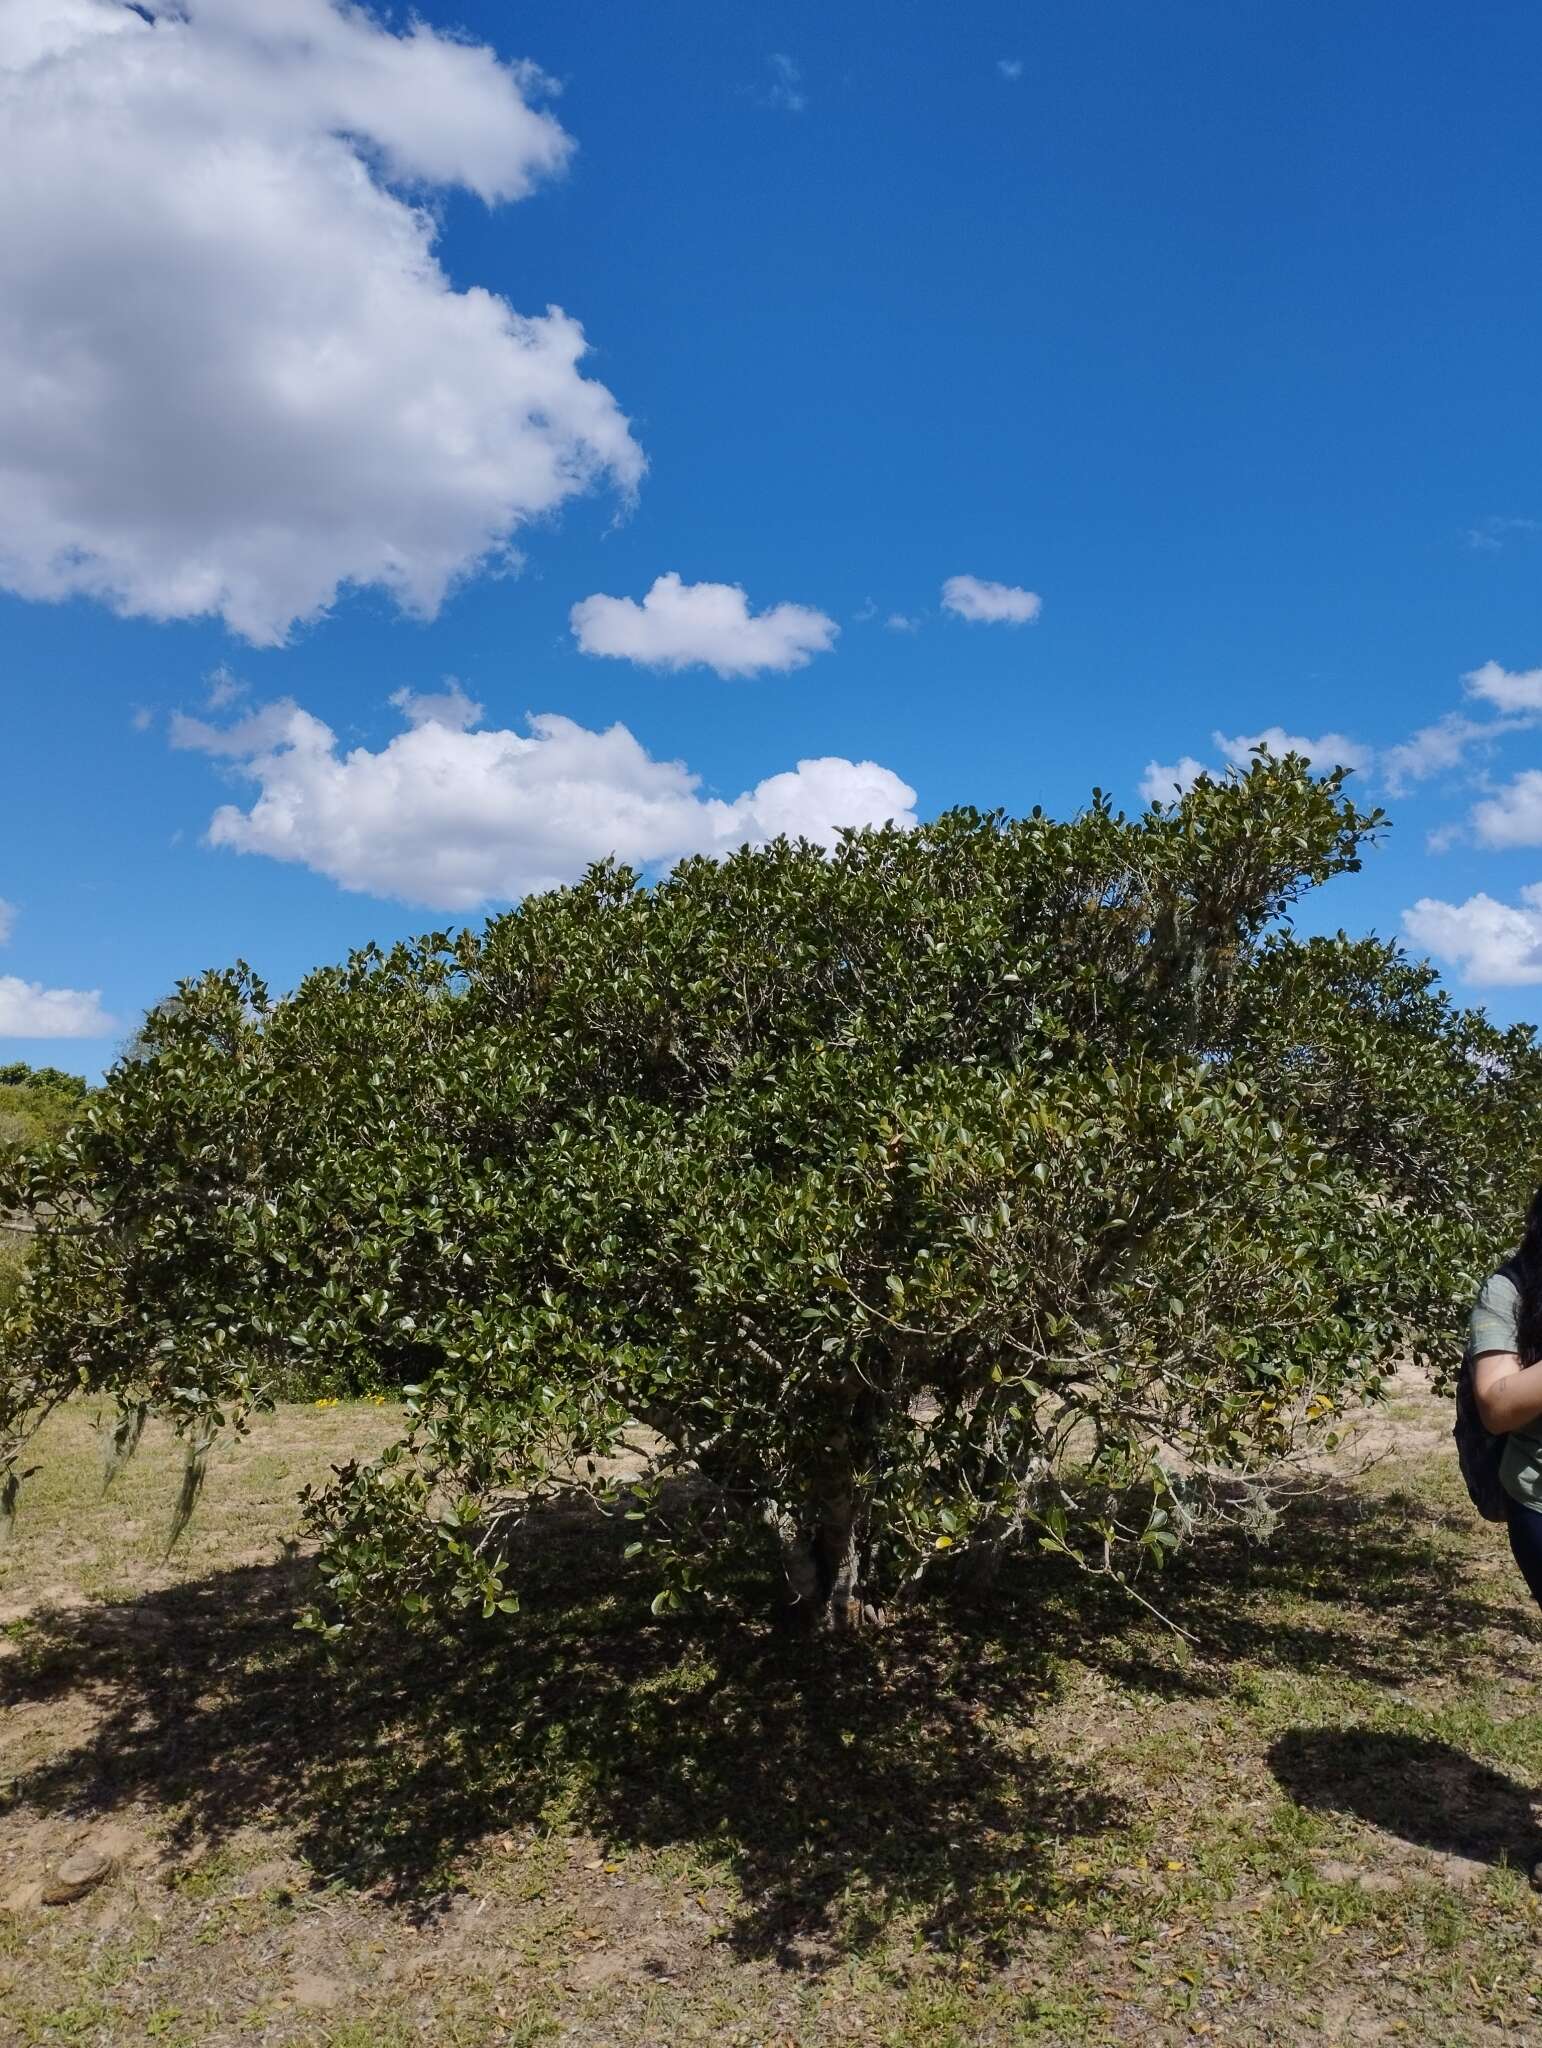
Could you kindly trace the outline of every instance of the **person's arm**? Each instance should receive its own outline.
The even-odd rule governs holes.
[[[1501,1435],[1524,1427],[1542,1417],[1542,1360],[1526,1368],[1514,1351],[1483,1351],[1473,1360],[1473,1389],[1479,1417],[1490,1432]]]

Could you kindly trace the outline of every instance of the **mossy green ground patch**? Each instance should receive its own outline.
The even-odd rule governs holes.
[[[798,1646],[728,1615],[658,1622],[610,1530],[562,1522],[540,1548],[525,1612],[468,1641],[359,1643],[334,1656],[292,1626],[309,1588],[293,1502],[300,1483],[392,1434],[396,1416],[368,1404],[283,1409],[218,1454],[197,1520],[176,1554],[161,1555],[177,1478],[174,1447],[154,1437],[105,1500],[88,1413],[55,1420],[0,1575],[0,2035],[24,2043],[603,2044],[1303,2043],[1532,2043],[1542,2037],[1542,1912],[1524,1877],[1542,1768],[1542,1635],[1498,1532],[1475,1521],[1457,1487],[1437,1405],[1413,1406],[1369,1475],[1318,1480],[1265,1548],[1230,1540],[1194,1551],[1152,1590],[1196,1640],[1186,1644],[1121,1597],[1028,1556],[987,1607],[913,1615],[867,1642]],[[109,1881],[70,1905],[43,1906],[38,1885],[80,1843],[105,1843],[117,1863]]]

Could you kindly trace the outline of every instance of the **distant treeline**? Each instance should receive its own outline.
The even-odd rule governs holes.
[[[32,1145],[59,1136],[87,1099],[89,1088],[85,1078],[50,1066],[37,1067],[18,1061],[0,1065],[0,1162]],[[4,1205],[0,1201],[0,1306],[15,1297],[31,1230],[8,1229]]]
[[[52,1067],[33,1067],[22,1061],[0,1065],[0,1153],[8,1152],[60,1134],[85,1101],[89,1089],[84,1078]]]
[[[77,1100],[82,1099],[89,1090],[85,1078],[53,1067],[32,1067],[27,1062],[17,1061],[0,1066],[0,1086],[39,1088]]]

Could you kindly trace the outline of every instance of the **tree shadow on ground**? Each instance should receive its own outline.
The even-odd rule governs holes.
[[[1521,1784],[1440,1740],[1365,1728],[1344,1729],[1293,1729],[1270,1748],[1269,1761],[1283,1789],[1301,1806],[1354,1816],[1417,1846],[1474,1860],[1530,1862],[1539,1852],[1531,1793]]]
[[[629,1571],[602,1534],[557,1529],[523,1611],[496,1634],[470,1631],[458,1641],[373,1640],[335,1655],[293,1628],[305,1574],[285,1565],[235,1570],[110,1608],[35,1616],[22,1655],[0,1666],[0,1705],[87,1692],[104,1710],[87,1740],[28,1774],[13,1795],[41,1808],[95,1816],[146,1799],[169,1810],[174,1841],[219,1840],[250,1821],[283,1823],[321,1881],[340,1879],[426,1911],[453,1886],[456,1861],[490,1835],[552,1819],[614,1845],[689,1845],[732,1866],[747,1904],[729,1937],[744,1953],[808,1960],[820,1949],[860,1950],[879,1938],[897,1911],[913,1910],[936,1939],[984,1939],[1013,1903],[1046,1897],[1055,1840],[1113,1823],[1115,1807],[1090,1781],[1040,1758],[1022,1738],[1023,1702],[1052,1684],[1041,1648],[1025,1640],[1010,1653],[919,1616],[870,1641],[801,1642],[744,1621],[658,1622],[648,1611],[651,1583]]]
[[[34,1615],[21,1653],[0,1664],[0,1705],[86,1694],[101,1710],[90,1735],[20,1781],[12,1799],[84,1817],[147,1801],[167,1810],[174,1840],[219,1839],[251,1821],[283,1824],[315,1871],[425,1910],[453,1884],[457,1861],[497,1832],[552,1821],[618,1846],[687,1847],[732,1866],[746,1904],[730,1936],[741,1952],[792,1960],[869,1947],[900,1912],[916,1916],[935,1938],[991,1942],[1012,1906],[1049,1897],[1057,1840],[1118,1827],[1128,1817],[1091,1770],[1040,1755],[1031,1726],[1071,1659],[1150,1692],[1221,1693],[1236,1662],[1326,1670],[1393,1683],[1429,1668],[1434,1651],[1514,1616],[1472,1589],[1453,1593],[1448,1537],[1410,1503],[1363,1523],[1352,1497],[1319,1492],[1288,1519],[1268,1551],[1217,1538],[1161,1583],[1164,1605],[1200,1638],[1200,1656],[1175,1660],[1171,1638],[1119,1594],[1050,1558],[1024,1560],[990,1604],[917,1612],[871,1638],[806,1643],[724,1616],[661,1622],[649,1614],[650,1582],[621,1558],[613,1531],[557,1522],[540,1550],[523,1611],[493,1635],[472,1630],[452,1642],[378,1638],[334,1654],[292,1626],[308,1585],[303,1565],[238,1569],[112,1607]]]
[[[1314,1480],[1277,1495],[1283,1516],[1269,1540],[1253,1542],[1235,1531],[1198,1539],[1142,1587],[1163,1615],[1189,1634],[1190,1648],[1179,1653],[1177,1636],[1146,1625],[1125,1594],[1109,1581],[1059,1574],[1038,1603],[1062,1650],[1133,1688],[1168,1697],[1217,1698],[1231,1689],[1238,1667],[1259,1667],[1399,1688],[1435,1676],[1530,1675],[1536,1659],[1535,1619],[1506,1553],[1497,1574],[1473,1570],[1477,1520],[1405,1491],[1374,1495],[1341,1482]],[[1031,1598],[1018,1566],[1017,1598]]]

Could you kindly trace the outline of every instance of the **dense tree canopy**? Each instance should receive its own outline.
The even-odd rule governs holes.
[[[12,1196],[44,1219],[29,1286],[1,1333],[5,1445],[13,1468],[40,1413],[75,1386],[112,1395],[126,1446],[147,1408],[171,1413],[198,1458],[211,1433],[287,1386],[407,1388],[408,1435],[310,1503],[335,1611],[492,1612],[518,1600],[520,1535],[544,1497],[580,1485],[623,1510],[658,1569],[660,1608],[743,1584],[747,1561],[810,1623],[842,1626],[1024,1538],[1070,1550],[1096,1569],[1126,1569],[1250,1498],[1247,1482],[1377,1384],[1398,1356],[1443,1363],[1473,1279],[1511,1235],[1542,1149],[1533,1037],[1452,1007],[1428,970],[1377,939],[1296,938],[1288,914],[1303,892],[1353,868],[1382,823],[1296,757],[1251,768],[1128,820],[1099,798],[1070,822],[955,811],[918,830],[854,833],[832,854],[788,843],[683,865],[654,889],[610,867],[466,932],[358,954],[276,1002],[244,968],[187,983],[59,1141],[12,1171]],[[603,1474],[619,1458],[640,1473],[619,1496]]]

